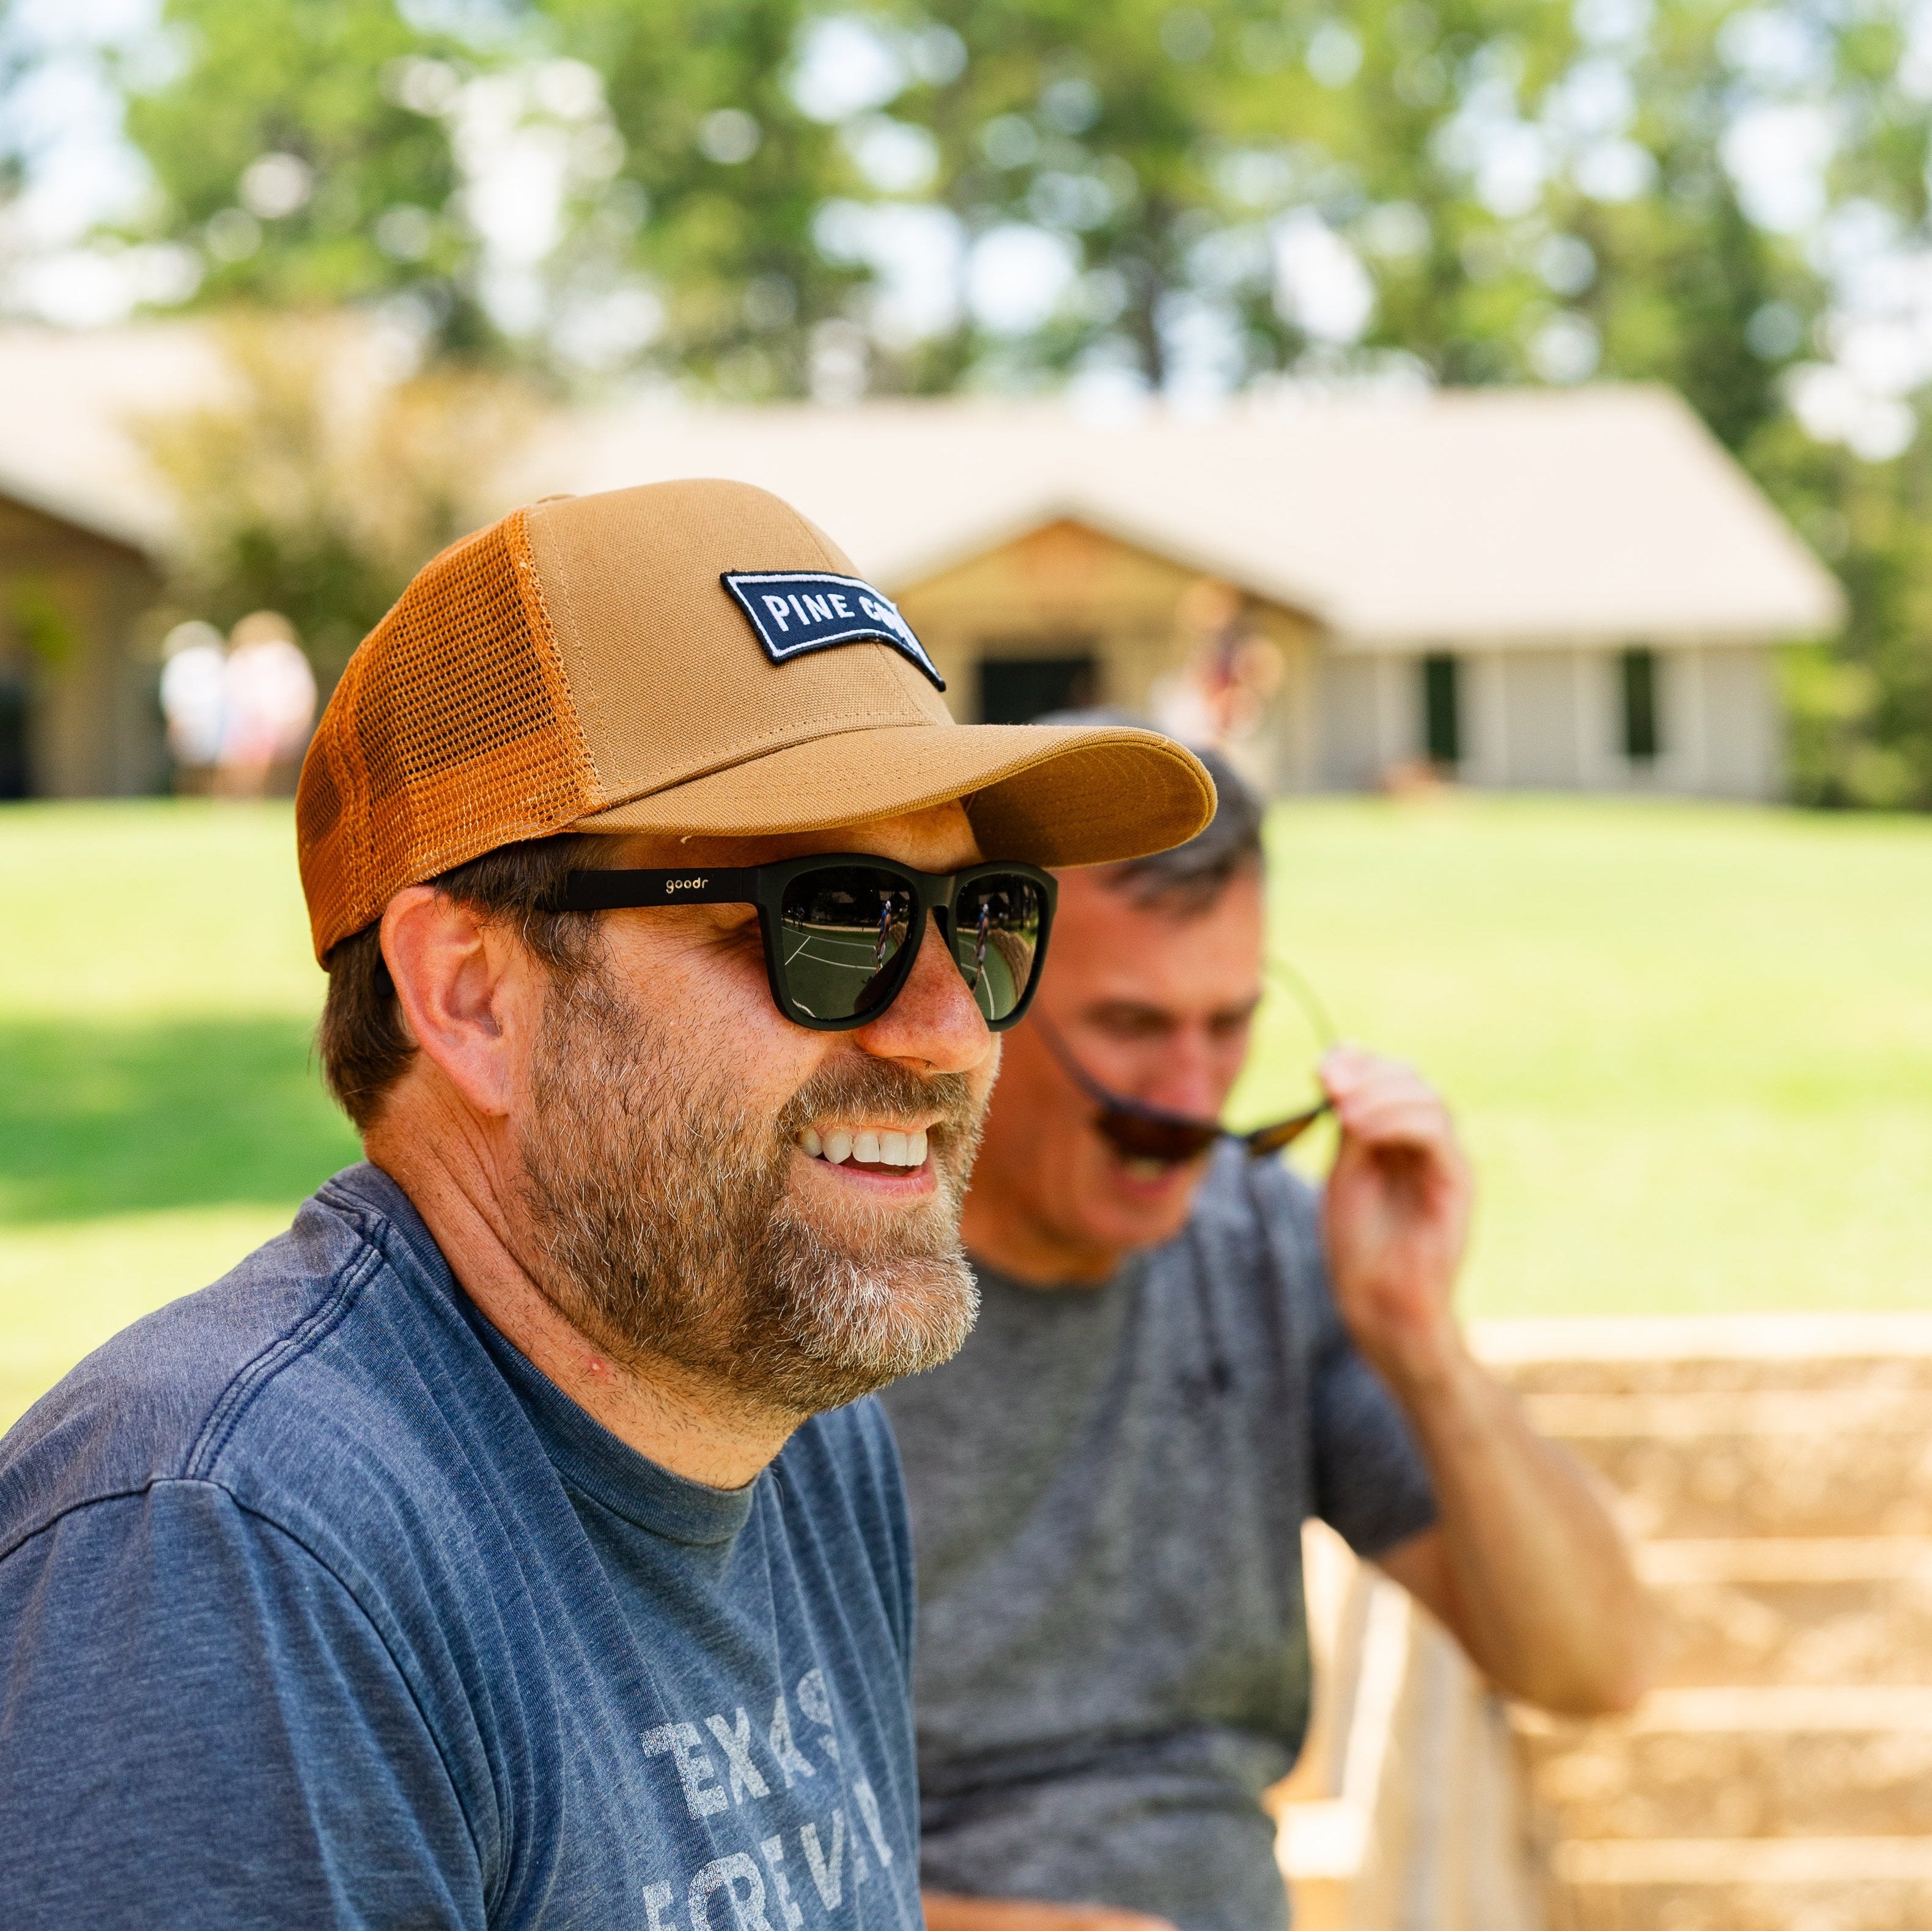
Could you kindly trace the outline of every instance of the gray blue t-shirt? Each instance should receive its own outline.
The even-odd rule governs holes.
[[[982,1269],[982,1309],[976,1330],[952,1362],[885,1392],[906,1472],[919,1566],[920,1638],[915,1681],[927,1884],[964,1893],[1101,1903],[1165,1915],[1188,1931],[1279,1931],[1287,1915],[1269,1824],[1255,1800],[1291,1768],[1304,1733],[1311,1687],[1300,1564],[1302,1522],[1318,1515],[1371,1556],[1429,1526],[1435,1505],[1420,1456],[1389,1393],[1348,1341],[1328,1289],[1316,1196],[1285,1168],[1228,1147],[1216,1155],[1185,1233],[1094,1290],[1036,1291]]]
[[[361,1166],[326,1184],[285,1235],[214,1287],[140,1322],[85,1362],[0,1442],[0,1920],[9,1931],[527,1927],[527,1931],[917,1931],[916,1799],[908,1693],[914,1603],[902,1495],[890,1431],[871,1402],[818,1418],[746,1489],[722,1492],[686,1482],[635,1454],[540,1376],[467,1301],[409,1201],[380,1172]]]

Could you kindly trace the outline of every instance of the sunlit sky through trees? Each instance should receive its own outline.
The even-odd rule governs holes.
[[[156,182],[124,131],[122,97],[163,84],[183,57],[161,25],[160,0],[9,0],[0,16],[8,89],[0,143],[18,164],[20,191],[0,212],[0,298],[14,314],[86,325],[182,302],[311,191],[298,163],[262,157],[236,182],[235,203],[189,238],[153,221]],[[816,250],[872,278],[863,310],[869,332],[890,343],[915,343],[969,322],[994,343],[1039,332],[1071,305],[1108,299],[1106,276],[1082,266],[1082,195],[1105,197],[1102,175],[1035,173],[1028,205],[972,225],[932,193],[942,160],[933,133],[891,110],[910,85],[950,82],[968,55],[957,32],[898,13],[824,13],[796,32],[782,83],[805,118],[835,130],[857,193],[826,196],[812,219]],[[1907,399],[1932,376],[1932,253],[1893,209],[1828,185],[1844,124],[1844,81],[1805,8],[1737,8],[1720,35],[1730,92],[1716,151],[1751,223],[1798,244],[1828,289],[1832,313],[1821,327],[1773,303],[1753,323],[1772,349],[1803,349],[1786,393],[1809,430],[1877,459],[1897,452],[1914,427]],[[662,277],[613,272],[569,299],[557,296],[559,253],[583,245],[584,210],[623,156],[601,74],[552,30],[545,46],[504,24],[506,13],[457,0],[403,0],[406,24],[466,40],[478,56],[468,73],[425,58],[385,69],[389,93],[448,129],[479,302],[496,328],[580,370],[624,368],[664,326]],[[1649,190],[1656,162],[1631,138],[1636,49],[1654,28],[1645,0],[1580,0],[1565,70],[1530,101],[1501,56],[1472,68],[1433,137],[1481,206],[1504,220],[1528,216],[1561,175],[1582,199],[1613,207]],[[1258,142],[1220,156],[1229,199],[1258,214],[1222,253],[1264,243],[1273,302],[1318,365],[1374,334],[1378,265],[1420,246],[1420,209],[1394,199],[1333,220],[1320,192],[1298,196],[1280,157]],[[1523,373],[1558,382],[1595,373],[1600,355],[1592,322],[1562,300],[1588,283],[1594,267],[1587,243],[1558,231],[1542,243],[1535,266],[1555,299]],[[1178,398],[1206,400],[1244,379],[1226,306],[1201,293],[1171,305],[1163,382]],[[1093,84],[1072,69],[1042,89],[1037,113],[995,116],[976,133],[980,156],[995,167],[1024,166],[1043,125],[1077,133],[1096,112]],[[1346,90],[1365,58],[1361,36],[1340,13],[1301,34],[1298,63],[1321,88]],[[1904,29],[1897,85],[1907,98],[1932,97],[1932,4],[1882,10]],[[695,143],[715,163],[750,155],[763,136],[754,115],[725,107],[699,120]],[[428,248],[430,211],[402,205],[374,217],[376,244],[397,259]],[[1178,64],[1197,58],[1209,16],[1182,6],[1161,21],[1161,43]],[[1097,392],[1133,387],[1137,372],[1093,354],[1061,372]],[[774,276],[744,295],[776,311],[796,298]],[[1440,87],[1426,59],[1414,64],[1411,88]]]

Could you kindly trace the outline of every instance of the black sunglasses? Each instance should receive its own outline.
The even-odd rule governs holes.
[[[1038,982],[1056,900],[1056,883],[1046,871],[1010,862],[981,864],[947,874],[930,874],[871,855],[837,853],[806,856],[755,868],[588,871],[569,874],[556,909],[586,912],[690,904],[750,904],[758,909],[770,992],[779,1011],[792,1022],[814,1030],[850,1030],[871,1022],[891,1004],[908,980],[930,918],[935,920],[989,1030],[1003,1031],[1022,1017]]]
[[[1173,1114],[1112,1093],[1082,1068],[1043,1015],[1034,1022],[1052,1054],[1075,1084],[1100,1109],[1094,1125],[1116,1150],[1129,1157],[1176,1165],[1197,1158],[1224,1137],[1243,1144],[1251,1157],[1261,1158],[1285,1150],[1330,1110],[1334,1103],[1327,1099],[1280,1121],[1245,1132],[1237,1132],[1216,1123]]]

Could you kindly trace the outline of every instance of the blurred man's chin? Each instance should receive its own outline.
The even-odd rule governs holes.
[[[1115,1195],[1091,1202],[1070,1230],[1082,1244],[1124,1253],[1162,1244],[1178,1236],[1189,1222],[1194,1195],[1192,1189],[1156,1201],[1127,1199]]]

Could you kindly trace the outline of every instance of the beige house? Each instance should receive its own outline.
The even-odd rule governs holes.
[[[155,598],[160,579],[143,547],[121,535],[11,493],[0,482],[0,798],[119,795],[154,790],[166,771],[152,666],[139,662],[132,649],[140,618]]]
[[[140,456],[129,427],[136,413],[167,397],[204,393],[219,372],[207,343],[182,327],[77,334],[24,325],[0,331],[0,798],[142,795],[164,787],[168,768],[157,693],[158,667],[142,646],[142,621],[158,597],[173,521],[166,495]]]
[[[1250,725],[1250,759],[1276,790],[1368,787],[1397,768],[1429,761],[1472,785],[1772,797],[1783,785],[1775,646],[1834,629],[1843,616],[1838,586],[1683,404],[1661,389],[1608,388],[1275,400],[1192,421],[1156,412],[1107,424],[1058,406],[939,403],[700,412],[640,407],[554,422],[517,466],[520,492],[586,491],[676,475],[718,474],[765,484],[803,506],[898,600],[945,673],[963,718],[1022,718],[1072,700],[1171,709],[1177,685],[1232,634],[1270,646],[1267,700]]]
[[[1105,421],[1060,403],[947,401],[732,410],[624,402],[551,417],[508,466],[492,505],[680,475],[728,475],[772,487],[818,519],[900,604],[940,666],[962,718],[1021,720],[1070,702],[1108,702],[1180,724],[1227,723],[1254,773],[1276,791],[1370,787],[1426,762],[1472,785],[1775,796],[1783,787],[1776,646],[1832,631],[1842,619],[1838,586],[1679,400],[1661,389],[1278,396],[1193,420],[1155,410]],[[152,664],[133,648],[134,614],[172,538],[170,509],[128,433],[136,414],[220,391],[224,374],[206,336],[174,325],[75,336],[38,329],[0,330],[0,770],[7,742],[22,743],[29,787],[54,794],[152,789],[160,771]],[[58,606],[70,643],[50,657],[44,616]]]

